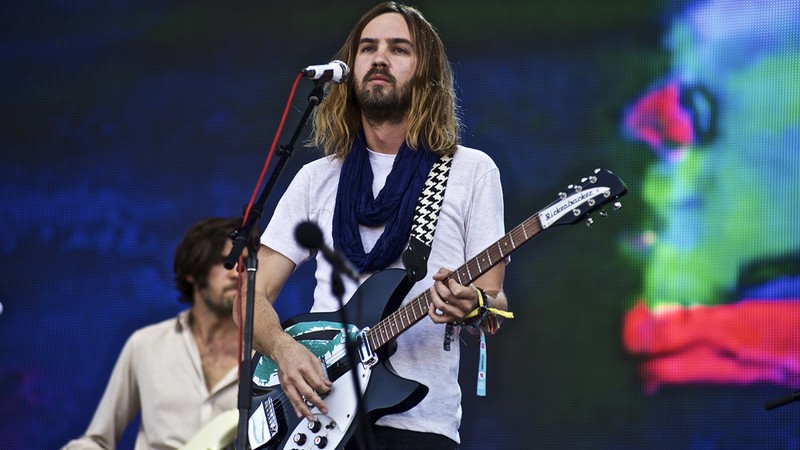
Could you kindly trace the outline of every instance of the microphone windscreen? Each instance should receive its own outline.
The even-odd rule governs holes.
[[[337,64],[341,67],[342,73],[338,83],[342,83],[346,81],[349,77],[350,73],[350,69],[348,65],[342,61],[338,60],[334,60],[331,62]]]
[[[307,221],[299,224],[296,228],[295,233],[295,237],[299,244],[308,249],[319,249],[323,244],[323,237],[321,229],[316,224]]]

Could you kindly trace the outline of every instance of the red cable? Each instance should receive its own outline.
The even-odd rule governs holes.
[[[247,222],[248,217],[257,195],[261,188],[265,176],[270,163],[287,116],[300,79],[302,78],[302,73],[298,73],[291,89],[289,97],[286,103],[285,108],[260,175],[244,214],[243,225]],[[237,308],[237,322],[240,324],[238,334],[238,339],[239,343],[238,348],[239,355],[243,354],[243,332],[241,300],[242,296],[243,262],[243,256],[240,254],[237,266],[238,277],[237,296],[236,306]],[[242,358],[239,362],[239,375],[241,378],[241,368]],[[243,357],[250,357],[250,355],[243,355]]]

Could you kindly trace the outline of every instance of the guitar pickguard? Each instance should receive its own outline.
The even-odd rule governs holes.
[[[285,430],[295,449],[311,449],[323,441],[325,446],[336,448],[346,436],[356,416],[358,400],[366,391],[371,371],[356,363],[356,372],[359,383],[357,394],[351,371],[345,369],[350,366],[346,350],[346,340],[342,324],[333,321],[319,320],[296,323],[284,328],[287,333],[317,356],[329,377],[333,376],[333,384],[330,392],[325,398],[326,403],[337,406],[330,409],[328,415],[322,414],[317,408],[310,404],[311,411],[318,418],[312,422],[302,417],[292,428]],[[281,393],[262,402],[259,408],[250,417],[248,427],[251,448],[258,448],[266,444],[279,433],[273,425],[277,400],[286,396]],[[253,373],[253,382],[257,387],[268,388],[279,386],[278,371],[276,363],[269,358],[261,356]],[[349,338],[354,339],[359,330],[353,324],[347,327]],[[346,376],[339,376],[344,370]]]
[[[356,363],[356,372],[359,385],[357,393],[351,370],[335,379],[330,392],[325,398],[325,403],[336,406],[329,409],[328,415],[322,414],[315,406],[308,404],[317,420],[310,422],[303,417],[292,427],[285,430],[292,449],[304,449],[321,448],[320,443],[330,448],[338,448],[352,433],[351,426],[357,416],[358,400],[364,394],[369,382],[371,371]],[[298,332],[296,338],[331,367],[335,367],[347,358],[343,336],[340,325],[326,322],[296,328],[289,333]],[[248,426],[250,448],[258,448],[267,444],[278,434],[277,430],[273,431],[272,423],[275,407],[274,398],[270,397],[259,405],[258,409],[250,417]],[[317,339],[303,340],[303,335],[317,333],[322,330],[328,330],[335,325],[339,329],[338,337],[326,342],[321,342]],[[272,369],[275,363],[267,358],[261,357],[264,364],[260,364],[264,372],[269,374],[267,383],[277,382],[277,371]]]

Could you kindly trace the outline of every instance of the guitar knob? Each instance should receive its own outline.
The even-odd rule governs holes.
[[[321,424],[319,420],[315,419],[314,421],[308,422],[307,426],[309,430],[313,433],[317,433],[321,428]]]
[[[327,443],[327,437],[323,436],[318,436],[314,439],[314,443],[316,447],[321,449],[326,447]]]
[[[305,434],[303,433],[298,433],[294,435],[293,440],[296,444],[301,446],[305,443],[307,438]]]

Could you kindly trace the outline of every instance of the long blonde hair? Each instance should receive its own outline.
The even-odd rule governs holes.
[[[406,133],[406,143],[415,150],[420,146],[441,155],[453,153],[458,145],[461,125],[457,109],[452,70],[441,40],[433,26],[415,8],[393,2],[386,2],[376,6],[362,16],[335,57],[353,67],[362,31],[371,20],[385,13],[398,13],[403,16],[414,38],[418,60],[417,68],[411,82],[411,104],[408,114],[409,127]],[[312,133],[308,145],[322,148],[325,154],[342,159],[347,155],[355,138],[362,126],[360,109],[355,100],[354,76],[345,82],[329,87],[326,97],[314,112]]]

